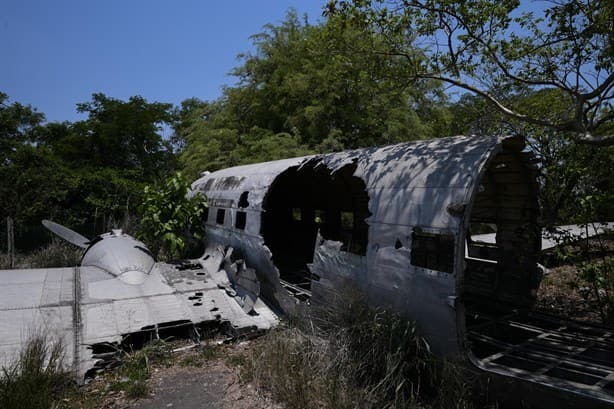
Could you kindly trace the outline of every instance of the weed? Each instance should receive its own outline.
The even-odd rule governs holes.
[[[197,351],[192,351],[180,361],[180,365],[186,367],[197,367],[202,366],[206,363],[218,357],[220,348],[213,345],[208,344],[204,344],[199,347]]]
[[[324,308],[314,309],[309,316],[271,331],[264,337],[248,358],[248,367],[257,386],[266,390],[289,408],[450,408],[468,408],[472,407],[469,387],[459,366],[454,363],[442,361],[433,356],[426,341],[419,335],[414,323],[383,309],[371,308],[358,294],[347,294]]]
[[[148,396],[149,389],[145,380],[137,379],[139,380],[134,380],[127,385],[125,390],[126,392],[126,396],[133,399],[143,398]]]
[[[15,254],[15,268],[42,268],[59,267],[74,266],[78,265],[81,259],[83,250],[64,242],[60,239],[54,238],[48,245],[32,252],[28,254]],[[0,256],[0,269],[6,269],[10,268],[7,255],[3,253]]]
[[[151,371],[151,365],[157,365],[168,366],[172,365],[172,348],[168,343],[162,340],[156,340],[147,344],[140,350],[128,353],[124,353],[123,364],[115,373],[115,380],[110,389],[125,391],[127,397],[135,399],[145,397],[149,394],[149,389],[147,384]]]
[[[614,324],[614,257],[609,257],[605,256],[600,259],[594,260],[590,260],[579,265],[578,270],[580,277],[588,282],[590,286],[589,288],[597,302],[602,323],[612,325]]]
[[[18,409],[48,409],[73,386],[71,375],[64,367],[64,345],[59,341],[50,339],[45,335],[36,334],[30,337],[21,352],[18,359],[13,364],[3,368],[0,377],[0,407]]]
[[[246,356],[243,354],[238,353],[235,353],[225,356],[225,360],[230,366],[241,367],[247,364],[248,361]]]
[[[573,264],[577,270],[577,275],[569,287],[580,290],[584,298],[594,304],[593,309],[598,312],[602,324],[610,326],[614,325],[614,261],[613,252],[614,234],[610,231],[587,239],[589,231],[605,227],[599,223],[586,223],[579,226],[584,229],[585,238],[581,238],[564,231],[551,233],[551,237],[558,243],[552,262]]]

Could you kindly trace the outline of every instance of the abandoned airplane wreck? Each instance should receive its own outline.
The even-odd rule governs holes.
[[[90,240],[55,226],[51,230],[85,250],[80,267],[0,271],[0,365],[15,356],[31,331],[50,327],[67,345],[67,357],[80,378],[112,365],[114,351],[140,337],[162,338],[181,329],[197,340],[200,328],[209,323],[224,324],[237,335],[263,331],[277,324],[279,315],[326,302],[349,286],[362,290],[370,303],[390,308],[415,321],[437,355],[459,358],[485,381],[495,399],[539,407],[614,407],[614,331],[531,312],[542,273],[536,261],[542,242],[538,225],[537,174],[532,154],[525,151],[522,138],[466,137],[461,136],[241,166],[205,174],[192,184],[192,194],[206,194],[209,203],[206,250],[201,258],[173,264],[157,263],[143,244],[117,230]],[[494,233],[494,241],[479,241],[481,233]]]
[[[208,241],[234,247],[256,271],[262,297],[275,307],[288,312],[300,301],[321,304],[348,285],[358,287],[375,305],[383,305],[415,320],[436,354],[462,358],[488,381],[492,393],[536,407],[614,407],[614,343],[611,330],[563,320],[530,311],[543,274],[537,262],[541,241],[535,160],[521,138],[467,137],[463,136],[248,165],[207,173],[192,185],[194,194],[204,193],[209,199]],[[471,240],[485,225],[496,230],[494,244]]]

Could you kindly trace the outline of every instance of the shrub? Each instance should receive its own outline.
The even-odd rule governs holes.
[[[204,224],[203,217],[208,209],[205,197],[200,194],[187,198],[190,186],[186,179],[178,171],[174,176],[167,180],[162,187],[154,188],[146,185],[144,192],[144,198],[142,203],[139,207],[140,219],[139,231],[137,237],[142,240],[151,248],[153,253],[157,255],[162,252],[171,258],[184,256],[186,249],[186,237],[192,236],[196,240],[204,239]]]
[[[75,246],[69,244],[60,239],[54,238],[50,244],[35,251],[23,258],[23,264],[31,267],[29,268],[43,268],[58,267],[75,266],[79,265],[81,258],[83,254],[83,250]]]
[[[150,391],[147,382],[150,376],[152,364],[159,364],[168,366],[172,363],[171,354],[171,348],[169,344],[162,340],[156,340],[148,344],[141,349],[130,353],[124,353],[122,366],[115,372],[115,376],[116,380],[112,387],[117,390],[124,390],[127,397],[134,399],[146,397]]]
[[[15,254],[14,268],[45,268],[58,267],[75,266],[79,264],[83,253],[83,250],[67,243],[55,237],[49,244],[34,251],[28,254]],[[0,269],[10,269],[8,255],[4,253],[0,253]]]

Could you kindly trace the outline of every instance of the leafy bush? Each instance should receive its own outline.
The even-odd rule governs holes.
[[[83,250],[75,246],[69,244],[57,238],[53,238],[50,244],[24,257],[24,264],[28,265],[32,268],[64,267],[69,266],[75,266],[79,265],[81,258],[83,254]]]
[[[127,397],[135,399],[146,397],[149,393],[149,388],[146,381],[150,378],[152,364],[160,364],[166,366],[170,366],[171,362],[171,346],[163,340],[155,340],[145,346],[140,350],[129,353],[124,353],[122,357],[122,364],[114,374],[115,381],[111,387],[116,390],[124,390]]]
[[[614,257],[609,257],[605,256],[597,260],[590,260],[581,264],[578,268],[579,273],[581,278],[587,281],[590,285],[590,290],[597,301],[602,323],[612,325],[614,324]]]
[[[157,188],[146,186],[144,190],[144,198],[139,210],[141,216],[138,237],[148,245],[155,255],[159,255],[160,251],[170,258],[180,257],[184,255],[186,250],[186,237],[190,236],[198,240],[204,239],[204,223],[203,218],[207,210],[206,198],[199,194],[189,198],[188,194],[190,186],[181,173],[177,172],[174,176],[169,179],[161,186]]]

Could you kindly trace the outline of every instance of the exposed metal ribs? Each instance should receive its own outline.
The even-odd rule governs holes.
[[[293,284],[289,282],[279,279],[281,285],[293,296],[301,300],[305,301],[311,298],[311,291],[308,290],[302,287],[306,285],[311,283],[303,283]]]
[[[614,331],[599,327],[586,325],[536,313],[512,313],[496,316],[489,315],[480,311],[468,313],[468,337],[472,345],[472,350],[485,369],[505,369],[527,378],[609,399],[614,399]]]

